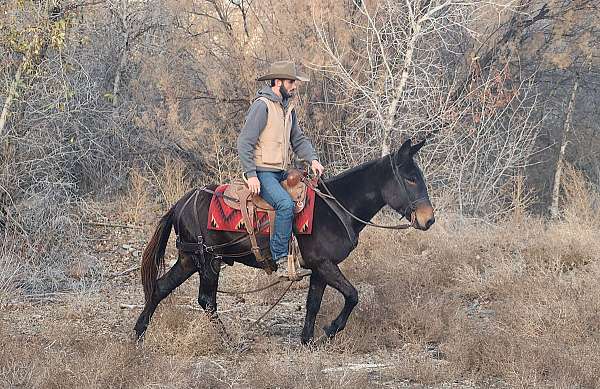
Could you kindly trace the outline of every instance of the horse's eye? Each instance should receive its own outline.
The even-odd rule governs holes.
[[[417,178],[414,176],[410,176],[405,178],[408,183],[412,185],[416,185],[417,181]]]

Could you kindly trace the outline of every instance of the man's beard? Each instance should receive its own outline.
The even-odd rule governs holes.
[[[293,92],[291,93],[285,88],[283,84],[281,85],[280,86],[280,92],[282,96],[283,99],[288,99],[292,97],[293,96]]]

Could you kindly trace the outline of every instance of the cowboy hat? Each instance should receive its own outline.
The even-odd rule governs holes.
[[[302,81],[310,81],[310,79],[304,74],[297,70],[295,63],[290,61],[279,61],[271,64],[269,70],[267,74],[257,78],[256,80],[260,81],[276,79],[286,79]]]

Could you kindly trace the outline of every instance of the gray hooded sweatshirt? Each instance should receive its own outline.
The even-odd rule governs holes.
[[[237,143],[238,154],[240,158],[242,167],[247,177],[255,177],[257,168],[254,161],[255,146],[258,140],[260,134],[266,125],[268,114],[267,106],[262,100],[255,100],[250,107],[246,116],[245,123],[238,138]],[[298,126],[297,118],[295,110],[291,113],[292,123],[290,138],[290,142],[293,152],[301,159],[309,161],[318,159],[315,151],[311,143]],[[283,104],[284,110],[288,107],[288,99],[283,100],[272,91],[271,87],[266,86],[257,92],[256,97],[265,97],[272,101]],[[268,171],[279,171],[276,169],[272,169],[261,167],[257,170]]]

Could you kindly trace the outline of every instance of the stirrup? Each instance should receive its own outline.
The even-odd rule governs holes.
[[[294,235],[292,235],[289,245],[288,263],[287,270],[287,275],[282,275],[279,277],[286,278],[291,281],[299,281],[303,278],[313,273],[310,269],[305,269],[300,266],[300,262],[301,256],[298,244],[296,239]]]
[[[303,279],[303,278],[312,274],[312,271],[309,269],[300,269],[293,273],[289,273],[289,272],[285,274],[279,275],[279,278],[291,281],[299,281]]]

